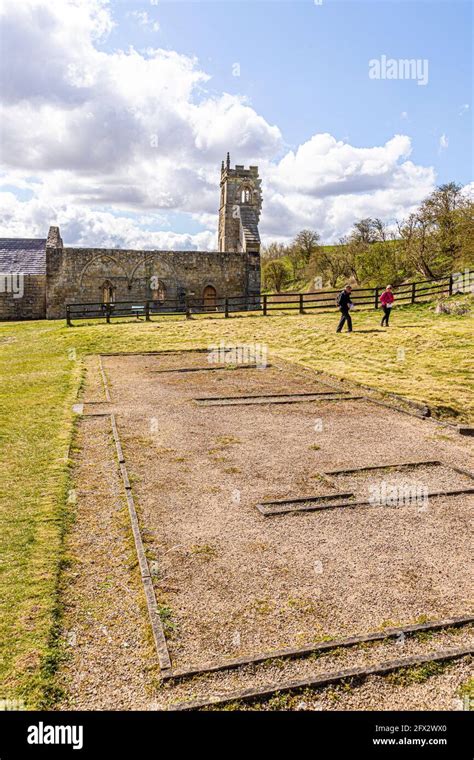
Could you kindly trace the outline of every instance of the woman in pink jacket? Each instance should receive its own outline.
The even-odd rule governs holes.
[[[384,315],[381,322],[381,326],[384,326],[384,323],[388,328],[391,310],[394,300],[394,296],[392,290],[392,286],[388,284],[385,290],[380,297],[380,302],[384,311]]]

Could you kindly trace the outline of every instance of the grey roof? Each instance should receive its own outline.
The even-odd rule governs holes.
[[[39,275],[46,273],[46,255],[45,251],[46,243],[46,239],[22,239],[0,238],[0,274],[12,273],[35,274]]]
[[[244,205],[240,206],[240,216],[247,250],[248,249],[260,244],[260,238],[258,228],[258,215],[254,208]]]

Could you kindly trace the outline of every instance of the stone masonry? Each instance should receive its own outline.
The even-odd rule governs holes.
[[[58,227],[51,227],[46,240],[0,241],[0,261],[4,271],[15,271],[29,261],[29,247],[35,249],[35,264],[26,284],[24,297],[15,301],[10,294],[0,292],[0,319],[12,319],[65,318],[67,304],[98,304],[108,302],[152,301],[161,304],[165,301],[184,302],[187,297],[208,304],[211,309],[222,299],[236,297],[248,299],[240,304],[243,310],[258,299],[260,292],[260,241],[258,228],[261,206],[260,180],[257,167],[231,169],[228,153],[226,166],[222,162],[221,181],[221,201],[219,213],[219,251],[187,251],[135,250],[64,247]],[[14,257],[11,250],[18,242],[22,255]]]

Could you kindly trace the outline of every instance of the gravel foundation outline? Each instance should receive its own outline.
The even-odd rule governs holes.
[[[324,471],[324,475],[331,475],[348,474],[352,473],[384,469],[398,468],[399,469],[420,466],[447,466],[453,469],[455,468],[450,465],[446,465],[439,460],[428,460],[424,461],[418,461],[395,463],[391,463],[350,468],[351,469],[339,468]]]
[[[389,628],[385,630],[322,642],[297,648],[287,648],[270,652],[258,654],[252,657],[244,657],[213,665],[205,666],[201,668],[189,668],[169,671],[164,677],[166,680],[192,677],[209,673],[233,669],[248,665],[261,663],[274,659],[294,659],[315,653],[340,648],[347,648],[369,642],[382,641],[423,632],[436,631],[446,628],[455,628],[474,623],[474,616],[459,617],[393,628]]]
[[[194,401],[240,401],[256,399],[256,400],[263,399],[283,398],[310,397],[324,395],[331,396],[336,394],[341,396],[342,392],[338,391],[315,391],[311,392],[283,393],[246,394],[238,396],[224,396],[202,397],[196,397]]]
[[[249,659],[241,659],[198,669],[172,670],[171,662],[161,621],[152,581],[141,538],[139,524],[118,431],[115,416],[106,413],[88,416],[110,416],[118,460],[125,489],[140,570],[163,679],[180,678],[222,670],[275,658],[288,657],[299,657],[317,650],[356,645],[361,642],[383,639],[418,630],[426,630],[456,625],[455,621],[459,619],[458,626],[474,621],[472,618],[459,618],[414,626],[409,626],[405,629],[390,629],[380,634],[369,634],[338,641],[334,640],[301,649],[283,650],[256,656]],[[354,669],[338,672],[336,680],[357,676],[365,676],[388,671],[383,669],[390,665],[390,671],[414,663],[413,659],[422,662],[451,658],[473,653],[471,649],[449,650],[433,657],[427,655],[384,663],[365,669]],[[268,394],[257,396],[199,398],[194,401],[239,400],[254,398],[260,399],[275,398],[298,398],[293,403],[301,402],[301,396],[308,397],[313,401],[313,396],[331,396],[323,400],[342,400],[363,399],[369,402],[374,400],[369,397],[344,395],[345,391],[332,390],[301,394]],[[237,692],[227,696],[197,703],[187,703],[172,709],[196,709],[209,705],[226,703],[239,699],[251,699],[255,696],[262,696],[262,689],[239,692],[245,696],[235,696]],[[428,461],[395,463],[342,470],[331,470],[320,474],[324,476],[333,474],[423,465],[443,465],[441,461]],[[208,350],[184,349],[186,350],[147,352],[119,352],[102,356],[116,356],[173,354],[178,355],[187,351],[191,353],[204,353]],[[300,681],[290,681],[270,687],[270,693],[300,687],[293,685],[307,686],[316,684]],[[474,488],[432,492],[430,496],[457,494],[474,492]],[[99,356],[99,365],[107,401],[110,401],[110,393],[104,368]],[[226,369],[223,367],[190,368],[162,371],[167,372],[205,371],[209,369]],[[308,502],[312,497],[297,499],[288,499],[277,502],[263,502],[261,505],[283,503]],[[347,496],[351,494],[336,494],[313,497],[318,500]],[[473,473],[450,465],[444,465],[454,470],[474,478]],[[370,502],[350,502],[347,506],[356,506]],[[250,365],[241,365],[238,369],[258,368]],[[334,673],[319,677],[319,681],[327,676],[333,679]],[[269,402],[264,400],[263,403],[289,403],[284,401]],[[329,503],[325,506],[345,506],[345,505]],[[405,411],[397,407],[389,406],[397,411]]]
[[[358,500],[360,501],[333,502],[303,505],[295,508],[290,507],[286,508],[284,506],[272,508],[265,508],[273,502],[265,502],[257,504],[257,508],[264,517],[268,517],[304,512],[343,508],[350,508],[374,506],[379,507],[383,505],[366,500]],[[428,498],[433,497],[453,496],[474,493],[474,487],[470,488],[443,490],[427,492]],[[312,498],[302,499],[296,501],[310,502]],[[292,500],[285,500],[283,504],[292,502]],[[394,508],[391,506],[387,505],[388,510]],[[340,496],[340,494],[334,494],[334,498]],[[319,501],[323,497],[316,497]]]
[[[233,400],[221,401],[214,398],[204,398],[192,399],[200,406],[213,406],[248,406],[257,405],[282,404],[316,403],[320,401],[342,402],[362,399],[362,396],[342,395],[333,394],[321,393],[315,393],[302,395],[298,394],[284,396],[279,394],[275,394],[267,397],[256,397],[251,400],[252,397],[243,397],[242,401],[238,396]]]
[[[222,697],[217,697],[207,700],[179,703],[173,706],[170,710],[181,711],[194,710],[237,702],[269,697],[276,693],[289,692],[309,687],[314,688],[324,687],[344,680],[353,678],[364,679],[372,675],[384,675],[402,668],[411,667],[425,664],[452,660],[473,654],[472,646],[467,648],[450,649],[425,655],[415,656],[388,661],[370,667],[352,668],[327,673],[314,678],[307,678],[299,680],[276,683],[260,688],[241,690],[230,693]]]
[[[228,371],[228,365],[219,366],[198,368],[184,368],[160,370],[151,370],[152,374],[184,373],[193,372],[220,371]],[[270,364],[263,365],[251,364],[239,364],[237,369],[255,369],[264,370],[273,366]]]
[[[407,404],[418,411],[411,411],[400,406],[396,406],[369,396],[363,396],[357,397],[384,407],[424,420],[429,420],[441,427],[448,427],[460,431],[459,426],[454,423],[445,422],[432,416],[431,411],[429,407],[394,393],[388,392],[384,394]],[[189,348],[185,349],[171,349],[155,351],[119,352],[107,352],[99,354],[99,361],[102,357],[133,356],[147,356],[174,355],[194,353],[208,353],[208,348]],[[375,393],[380,393],[376,388],[352,381],[351,380],[351,384],[356,388],[360,388],[372,391]],[[313,370],[303,365],[293,365],[303,370],[311,371],[318,375],[321,374],[328,378],[327,374],[317,370]],[[336,389],[336,386],[326,380],[317,380],[321,384]],[[338,379],[329,375],[330,379],[334,382]],[[233,351],[240,346],[234,346]],[[470,431],[467,435],[473,435]]]
[[[114,413],[110,417],[113,435],[118,459],[125,490],[131,525],[140,571],[143,586],[152,630],[160,667],[163,675],[171,668],[171,661],[159,612],[150,572],[141,536],[138,518],[127,472],[124,458]]]
[[[258,503],[256,507],[264,517],[268,517],[293,513],[342,508],[352,508],[362,506],[381,506],[369,500],[358,500],[340,501],[345,497],[354,497],[354,493],[336,493],[331,494],[266,501]],[[343,468],[327,470],[320,474],[327,477],[355,473],[370,472],[389,469],[407,469],[419,466],[441,466],[464,475],[474,480],[474,472],[448,464],[440,460],[428,460],[411,462],[391,463],[380,465],[372,465],[347,469]],[[428,491],[427,498],[434,497],[460,495],[474,493],[474,484],[472,488],[459,488]]]

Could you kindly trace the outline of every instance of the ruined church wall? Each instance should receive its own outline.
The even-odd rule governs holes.
[[[117,249],[47,248],[47,314],[48,319],[65,317],[66,303],[98,303],[102,301],[103,286],[107,280],[114,288],[114,301],[151,300],[153,296],[152,285],[154,277],[162,283],[166,290],[166,298],[177,299],[180,290],[201,299],[205,287],[211,285],[216,289],[218,298],[247,295],[249,278],[255,277],[255,271],[249,272],[248,256],[244,253],[187,251],[138,251]]]

